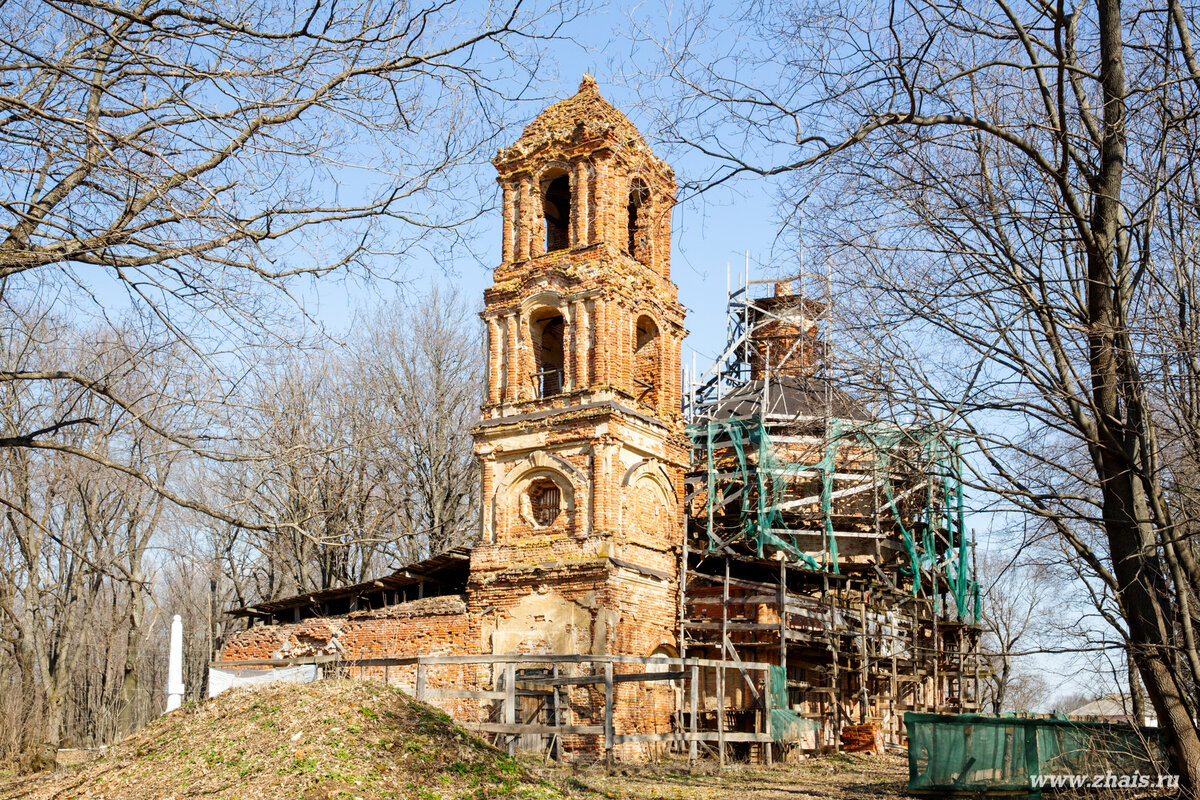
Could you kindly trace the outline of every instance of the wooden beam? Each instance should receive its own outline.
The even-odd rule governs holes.
[[[475,690],[434,688],[427,688],[425,692],[427,698],[483,699],[488,700],[504,700],[507,696],[505,692],[501,691]]]
[[[689,703],[690,719],[689,723],[690,733],[694,734],[698,732],[699,699],[699,678],[700,674],[698,666],[690,666],[689,691]],[[689,762],[695,762],[698,756],[696,739],[691,739],[689,746]]]
[[[599,725],[581,726],[559,726],[535,724],[524,724],[523,723],[468,723],[463,726],[469,729],[490,733],[506,734],[515,744],[515,737],[521,735],[551,735],[555,734],[568,735],[597,735],[604,732],[604,727]]]
[[[503,674],[505,698],[503,704],[504,725],[516,727],[516,698],[515,663],[507,663]],[[508,753],[510,757],[515,756],[516,740],[514,736],[507,737]],[[520,731],[507,731],[514,734]],[[502,733],[505,731],[496,731]]]
[[[590,675],[584,676],[553,677],[546,679],[531,678],[518,682],[520,686],[560,686],[602,684],[606,679],[602,676]],[[676,671],[632,673],[617,674],[613,676],[613,684],[636,682],[650,682],[676,680],[685,677],[686,673],[681,670]]]
[[[552,690],[551,711],[551,723],[556,729],[563,727],[563,721],[561,717],[559,690],[556,684]],[[562,733],[559,731],[553,734],[552,745],[552,756],[555,761],[561,762],[562,758]],[[556,679],[560,677],[559,673],[560,667],[556,663],[553,667],[552,677]]]
[[[209,667],[220,668],[235,668],[269,666],[273,667],[277,666],[282,667],[315,664],[323,664],[339,660],[339,656],[335,655],[321,655],[323,656],[303,657],[288,659],[267,659],[236,661],[213,661],[209,663]]]
[[[726,759],[724,722],[725,700],[725,694],[724,676],[725,668],[722,666],[717,668],[716,678],[717,710],[717,734],[719,767],[724,768]]]
[[[605,662],[604,667],[604,683],[605,697],[604,720],[604,744],[606,761],[610,766],[613,762],[614,734],[614,693],[613,666],[611,662]]]
[[[762,697],[749,675],[748,671],[743,665],[729,637],[725,634],[724,641],[724,649],[729,653],[731,660],[735,663],[756,701],[762,704]],[[776,626],[768,626],[773,628]]]

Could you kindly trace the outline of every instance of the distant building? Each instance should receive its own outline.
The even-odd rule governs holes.
[[[1158,727],[1157,718],[1152,706],[1147,703],[1143,720],[1137,721],[1133,716],[1133,701],[1131,695],[1123,693],[1111,693],[1065,713],[1071,718],[1137,724],[1149,727]]]

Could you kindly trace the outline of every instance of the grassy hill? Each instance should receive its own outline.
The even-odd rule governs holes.
[[[211,701],[191,705],[163,717],[105,752],[104,756],[71,769],[0,782],[0,798],[15,800],[67,800],[71,798],[130,800],[183,797],[328,800],[336,798],[447,800],[454,798],[528,798],[545,799],[596,797],[578,786],[538,778],[516,762],[458,726],[445,715],[392,688],[373,683],[328,681],[305,685],[280,684],[255,690],[232,690]]]

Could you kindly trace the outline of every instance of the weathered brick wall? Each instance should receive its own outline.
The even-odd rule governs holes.
[[[756,306],[770,313],[763,315],[753,308],[751,323],[754,327],[752,338],[753,347],[749,358],[752,379],[760,380],[765,377],[768,367],[773,375],[788,375],[804,379],[814,375],[816,367],[824,360],[824,346],[816,320],[827,309],[824,303],[794,295],[791,282],[775,283],[773,296],[756,300]]]
[[[485,296],[489,361],[489,397],[475,443],[483,464],[484,542],[473,551],[468,592],[473,641],[480,652],[621,654],[643,656],[677,647],[679,553],[683,535],[683,472],[689,456],[680,413],[680,357],[684,312],[670,277],[670,218],[676,187],[672,169],[656,158],[629,120],[600,97],[593,82],[586,78],[576,95],[550,107],[494,160],[504,194],[505,236],[502,261]],[[528,377],[538,362],[531,320],[545,319],[547,306],[564,317],[564,392],[540,399]],[[666,731],[674,699],[671,686],[646,687],[630,683],[617,689],[617,727],[624,731]],[[547,254],[541,204],[544,175],[572,177],[572,236],[568,246]],[[530,482],[549,475],[570,485],[573,496],[553,525],[538,525],[524,512]],[[630,248],[630,189],[636,183],[645,187]],[[594,688],[571,692],[580,713],[597,711]],[[650,335],[638,349],[638,321]]]
[[[670,216],[677,190],[672,169],[654,155],[627,118],[601,98],[589,77],[576,95],[548,108],[496,160],[504,212],[502,261],[485,296],[489,385],[481,423],[474,432],[481,468],[482,541],[472,552],[466,596],[439,603],[424,601],[339,618],[251,629],[229,641],[224,658],[265,658],[340,651],[346,659],[445,654],[617,654],[643,656],[677,651],[679,560],[683,534],[683,477],[689,454],[680,411],[680,353],[685,312],[670,277]],[[616,726],[621,733],[669,731],[678,687],[627,683],[616,688]],[[569,242],[547,254],[542,191],[565,175],[571,184]],[[491,667],[430,668],[427,686],[495,687],[496,671]],[[571,688],[568,701],[577,719],[602,719],[603,689],[584,686]],[[554,357],[560,316],[563,353],[561,390],[544,397],[534,374]],[[535,512],[535,502],[549,482],[561,490],[558,513],[550,522]],[[411,687],[415,682],[412,668],[369,668],[361,674]],[[637,216],[635,247],[629,248],[629,197],[635,180],[648,190]],[[466,720],[488,713],[487,704],[443,703]],[[638,351],[638,323],[646,317],[656,334]],[[595,752],[603,744],[592,737],[567,743],[580,752]],[[555,335],[541,339],[549,324]]]
[[[441,655],[464,652],[468,627],[465,598],[458,595],[425,598],[376,610],[355,612],[345,616],[309,619],[297,623],[274,625],[256,625],[233,636],[220,650],[220,660],[238,661],[305,657],[339,653],[347,660],[425,655]]]

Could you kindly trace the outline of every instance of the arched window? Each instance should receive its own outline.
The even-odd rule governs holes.
[[[634,346],[634,372],[635,394],[638,400],[650,406],[656,406],[658,399],[658,387],[660,379],[660,366],[658,340],[659,331],[655,323],[649,316],[643,315],[637,321]]]
[[[569,176],[562,170],[552,170],[547,173],[542,182],[542,193],[546,235],[546,251],[550,252],[570,247],[570,228],[572,197]]]
[[[561,491],[558,485],[548,478],[542,478],[531,483],[528,492],[532,516],[536,524],[541,527],[548,527],[554,524],[560,515],[562,502]]]
[[[649,190],[645,182],[639,178],[635,178],[631,181],[627,209],[627,253],[644,264],[646,260],[646,207],[649,197]]]
[[[535,356],[534,390],[537,397],[548,397],[563,392],[564,344],[565,322],[560,312],[553,308],[543,308],[531,314],[530,323],[533,349]]]

